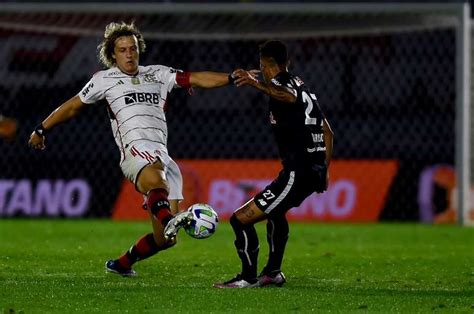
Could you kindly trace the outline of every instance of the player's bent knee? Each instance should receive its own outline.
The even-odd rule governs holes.
[[[144,182],[141,183],[141,187],[142,185],[147,191],[148,192],[155,189],[163,189],[169,192],[169,187],[168,182],[157,176],[158,177],[149,178]]]
[[[236,214],[234,212],[230,218],[230,221],[229,221],[234,231],[237,231],[245,229],[245,224],[244,224],[238,219]]]
[[[141,173],[138,178],[137,185],[142,193],[147,193],[151,190],[159,188],[169,191],[169,185],[165,177],[164,172],[158,169],[154,168],[150,166],[146,166]]]
[[[266,218],[266,214],[259,208],[257,206],[254,201],[255,200],[251,200],[238,209],[233,213],[240,222],[245,225],[253,225],[253,224],[262,220]]]

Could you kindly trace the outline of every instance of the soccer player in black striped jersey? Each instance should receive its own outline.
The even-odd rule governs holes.
[[[214,284],[215,288],[247,288],[271,285],[281,286],[287,281],[280,269],[289,233],[289,228],[285,215],[288,210],[299,205],[313,192],[322,193],[328,188],[328,170],[333,148],[333,133],[327,120],[321,110],[315,94],[299,77],[288,72],[288,59],[286,45],[279,41],[266,41],[260,48],[260,69],[265,81],[259,81],[255,76],[255,71],[245,71],[241,69],[234,71],[233,76],[237,77],[234,82],[238,86],[251,86],[269,96],[270,121],[277,144],[283,167],[277,178],[253,198],[235,211],[230,220],[236,237],[235,244],[242,266],[241,272],[234,278],[223,283]],[[259,250],[259,244],[254,223],[267,219],[267,239],[270,251],[268,261],[261,274],[257,277],[257,262]]]

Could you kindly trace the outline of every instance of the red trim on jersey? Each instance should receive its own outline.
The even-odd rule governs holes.
[[[147,159],[151,162],[154,162],[152,161],[156,158],[154,157],[147,151],[145,151],[145,153],[149,158]]]
[[[189,72],[177,72],[176,75],[176,83],[183,88],[190,88],[191,86],[190,81],[190,77],[191,73]]]
[[[139,156],[143,159],[147,159],[145,155],[140,151],[134,147],[135,149],[135,150]]]

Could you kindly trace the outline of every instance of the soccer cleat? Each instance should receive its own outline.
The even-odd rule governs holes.
[[[118,274],[125,277],[132,277],[137,276],[137,274],[133,269],[129,268],[128,269],[121,266],[118,260],[110,260],[105,263],[106,272]]]
[[[241,277],[241,274],[238,274],[236,277],[230,280],[223,283],[216,283],[212,286],[215,288],[253,288],[258,287],[259,282],[258,281],[252,282],[250,282],[246,280]]]
[[[258,282],[258,287],[262,287],[270,285],[274,285],[280,287],[286,282],[286,279],[283,273],[284,272],[279,271],[273,274],[265,274],[261,273],[257,278]]]
[[[193,218],[193,213],[188,211],[184,211],[175,215],[174,218],[171,219],[166,226],[164,230],[164,237],[168,240],[169,240],[175,237],[179,229],[185,226],[190,224]]]

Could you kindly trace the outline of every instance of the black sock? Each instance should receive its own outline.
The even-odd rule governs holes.
[[[231,215],[230,222],[236,236],[236,239],[234,243],[242,263],[242,278],[250,282],[254,282],[257,275],[257,264],[259,249],[259,244],[257,235],[253,224],[245,225],[238,220],[235,215]]]
[[[263,273],[270,275],[281,270],[282,261],[289,233],[289,229],[288,222],[285,216],[279,217],[273,217],[268,219],[267,224],[267,241],[269,245],[269,256],[267,264],[264,269]]]

